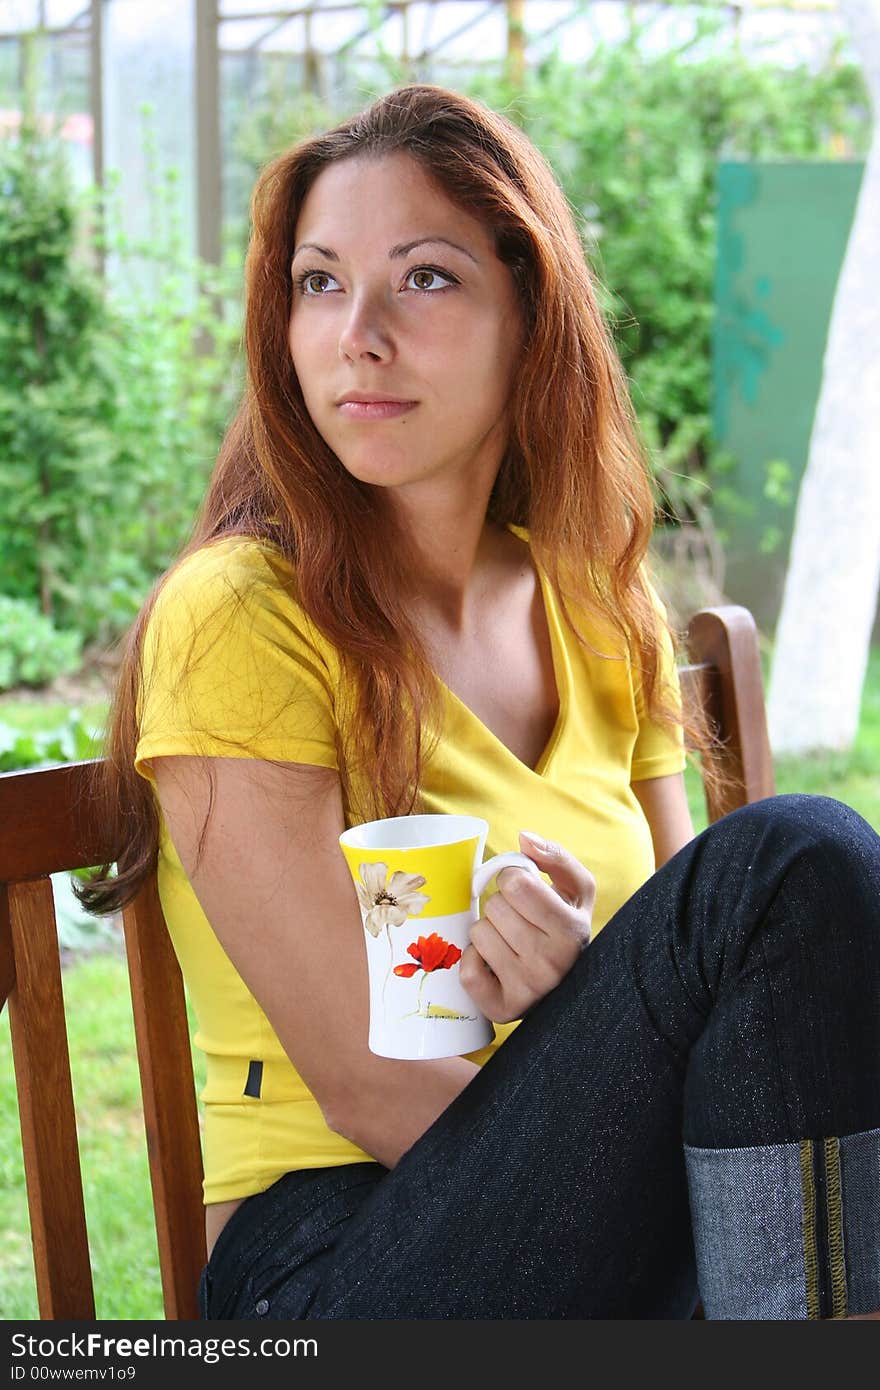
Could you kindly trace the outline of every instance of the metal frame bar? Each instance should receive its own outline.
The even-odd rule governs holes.
[[[222,181],[219,82],[219,29],[218,0],[195,0],[195,106],[196,128],[196,224],[198,257],[210,264],[219,264],[221,257]]]
[[[730,10],[732,14],[754,10],[762,12],[782,12],[803,14],[820,13],[834,14],[839,12],[838,0],[723,0],[713,7],[712,0],[700,0],[705,7]],[[218,22],[222,24],[259,19],[282,20],[309,15],[344,12],[363,8],[359,0],[327,5],[311,4],[271,9],[250,13],[218,13]],[[84,34],[88,27],[87,18],[91,5],[91,0],[81,12],[65,25],[43,27],[41,31],[48,35],[72,33]],[[387,9],[403,9],[414,3],[437,4],[474,3],[476,0],[387,0]],[[31,29],[0,31],[0,41],[18,41]],[[503,4],[506,0],[491,0],[492,5]],[[671,8],[676,0],[666,0]],[[655,3],[664,4],[664,0],[655,0]],[[632,0],[619,0],[621,4]]]
[[[477,15],[473,16],[455,29],[438,40],[429,48],[423,48],[412,60],[417,63],[422,62],[440,52],[445,44],[459,37],[478,24],[498,7],[498,0],[489,0]]]
[[[776,11],[798,13],[836,13],[839,7],[836,0],[721,0],[713,5],[711,0],[700,0],[705,8],[725,9],[734,12],[741,10]],[[313,14],[337,13],[357,10],[363,7],[359,0],[335,0],[330,5],[311,4],[271,9],[249,13],[220,13],[219,18],[222,24],[262,19],[277,20]],[[386,8],[393,10],[404,9],[414,3],[437,4],[474,3],[474,0],[388,0]],[[673,8],[676,0],[654,0],[658,4]],[[491,0],[493,5],[505,5],[507,0]],[[634,0],[618,0],[630,7]],[[636,8],[640,0],[635,0]]]
[[[88,25],[90,52],[89,85],[93,136],[92,151],[93,179],[97,187],[103,186],[105,163],[105,131],[103,89],[104,69],[104,0],[90,0]]]
[[[82,10],[65,25],[50,26],[38,23],[37,27],[24,27],[20,30],[0,32],[0,40],[19,41],[27,34],[35,32],[48,36],[62,35],[68,33],[85,34],[89,28],[91,8],[91,0]],[[42,8],[41,13],[46,13]]]

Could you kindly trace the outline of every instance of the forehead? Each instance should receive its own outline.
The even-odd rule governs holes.
[[[342,249],[336,242],[348,245],[374,240],[391,244],[424,235],[454,232],[467,236],[484,248],[494,249],[494,242],[481,220],[451,201],[444,191],[411,155],[400,152],[374,157],[359,155],[332,163],[319,174],[301,206],[296,226],[296,244],[307,238],[332,244],[334,250]]]

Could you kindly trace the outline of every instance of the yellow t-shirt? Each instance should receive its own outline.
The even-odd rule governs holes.
[[[162,755],[242,756],[338,766],[334,711],[342,680],[339,657],[292,597],[293,576],[280,551],[269,543],[235,537],[217,542],[188,557],[162,588],[146,631],[136,769],[156,787],[149,759]],[[445,730],[422,775],[423,810],[482,816],[490,825],[485,856],[518,847],[518,831],[526,827],[563,844],[591,870],[598,883],[593,929],[598,931],[654,870],[650,830],[629,783],[682,771],[685,764],[681,737],[644,720],[628,661],[595,656],[582,647],[562,619],[551,585],[540,574],[560,704],[557,723],[534,771],[528,768],[445,686]],[[369,1155],[328,1128],[318,1105],[288,1058],[263,1012],[226,956],[192,890],[160,813],[158,876],[160,899],[198,1023],[195,1041],[207,1057],[204,1109],[205,1202],[213,1202],[263,1191],[286,1171],[364,1161]],[[471,1058],[482,1065],[517,1024],[495,1025],[495,1040]],[[663,676],[677,689],[671,645],[667,649]],[[611,651],[607,634],[590,633],[599,652]]]

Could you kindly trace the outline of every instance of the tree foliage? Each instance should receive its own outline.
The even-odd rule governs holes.
[[[40,687],[57,676],[77,670],[80,664],[82,643],[77,630],[58,632],[48,618],[34,611],[33,605],[25,599],[16,599],[0,594],[0,692],[19,686]]]
[[[238,385],[236,362],[237,328],[220,317],[221,277],[188,264],[177,246],[149,248],[160,267],[152,289],[108,290],[81,235],[87,220],[94,224],[102,209],[80,207],[71,189],[62,155],[54,139],[27,127],[20,141],[0,143],[0,472],[0,593],[31,603],[47,621],[104,645],[130,623],[154,577],[174,556],[194,519]],[[123,258],[137,251],[115,233],[97,249]]]
[[[70,596],[73,576],[87,568],[98,518],[106,510],[104,488],[112,442],[107,428],[116,396],[109,322],[97,280],[76,255],[76,218],[62,155],[56,146],[26,127],[21,143],[0,146],[0,421],[0,591],[12,597],[33,599],[47,618],[58,618]]]

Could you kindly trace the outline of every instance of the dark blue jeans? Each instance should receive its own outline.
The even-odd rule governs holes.
[[[699,1297],[709,1318],[802,1318],[843,1316],[880,1309],[880,838],[851,808],[825,797],[777,796],[730,814],[681,850],[621,908],[569,972],[390,1172],[376,1162],[292,1173],[240,1206],[220,1236],[201,1284],[202,1310],[209,1318],[438,1319],[689,1318]]]

